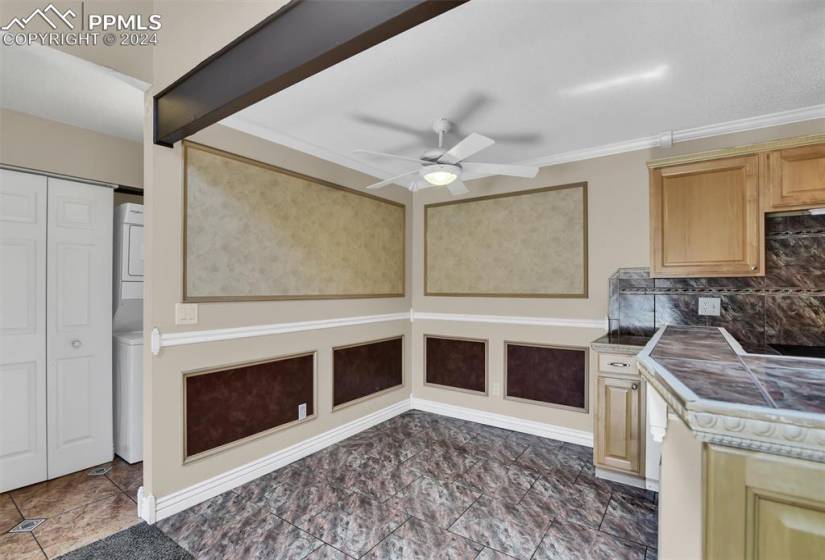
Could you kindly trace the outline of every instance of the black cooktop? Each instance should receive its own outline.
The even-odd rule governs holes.
[[[771,344],[768,346],[782,355],[802,357],[825,358],[825,346],[803,346],[793,345]]]

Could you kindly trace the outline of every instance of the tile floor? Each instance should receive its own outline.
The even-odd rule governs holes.
[[[103,465],[112,468],[100,476],[88,474],[92,469],[0,494],[0,559],[39,560],[53,558],[122,530],[139,522],[136,505],[137,488],[142,484],[142,464],[129,465],[117,457],[111,464]],[[41,521],[32,531],[9,533],[25,520],[37,520]]]
[[[656,557],[656,494],[594,478],[591,449],[412,410],[299,461],[158,523],[159,528],[198,559],[248,558],[319,559],[369,558],[374,559],[613,559],[649,560]]]

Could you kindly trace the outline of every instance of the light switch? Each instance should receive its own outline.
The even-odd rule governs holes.
[[[307,412],[307,407],[306,403],[303,403],[298,406],[298,419],[301,420],[305,418],[306,418]]]
[[[191,303],[175,303],[175,322],[179,325],[184,325],[197,324],[198,320],[198,305]]]
[[[705,316],[720,316],[720,298],[699,297],[698,300],[698,314]]]

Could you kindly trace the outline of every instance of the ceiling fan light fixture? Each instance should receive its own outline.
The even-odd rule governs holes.
[[[451,183],[457,179],[460,173],[460,167],[455,165],[442,164],[424,166],[421,170],[421,175],[429,184],[436,186],[445,186]]]

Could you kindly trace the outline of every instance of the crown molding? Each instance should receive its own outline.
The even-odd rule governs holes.
[[[825,103],[802,108],[760,115],[708,125],[672,131],[586,148],[548,155],[517,162],[515,164],[543,167],[636,151],[661,147],[671,143],[676,143],[812,120],[825,118]],[[284,133],[251,123],[234,115],[224,119],[219,123],[236,130],[291,148],[380,179],[390,178],[393,173],[362,162],[349,156],[314,144]],[[489,176],[478,174],[466,174],[463,178],[468,181]],[[407,185],[398,184],[406,189]]]
[[[219,124],[233,129],[319,158],[380,179],[385,179],[394,175],[390,172],[364,163],[358,160],[335,151],[327,149],[312,143],[272,129],[246,121],[235,114],[222,120]]]

